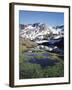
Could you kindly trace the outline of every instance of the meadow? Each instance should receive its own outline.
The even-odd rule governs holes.
[[[34,50],[31,52],[27,51],[29,50],[33,50],[32,49],[27,47],[20,44],[20,48],[19,59],[19,78],[22,79],[37,78],[42,78],[57,77],[63,77],[64,75],[64,56],[57,53],[51,52],[49,52],[45,50]]]

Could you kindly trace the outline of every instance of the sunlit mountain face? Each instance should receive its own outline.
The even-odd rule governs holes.
[[[51,27],[46,24],[35,23],[33,24],[28,24],[26,25],[20,24],[19,29],[20,27],[20,37],[24,38],[28,38],[32,40],[37,38],[41,39],[39,38],[43,39],[48,36],[48,38],[47,39],[53,36],[55,36],[53,37],[60,35],[58,36],[62,36],[64,33],[64,25],[57,26],[53,27]]]

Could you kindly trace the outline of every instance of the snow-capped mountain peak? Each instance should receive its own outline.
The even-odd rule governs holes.
[[[62,32],[63,33],[62,29],[63,31],[63,26],[61,27],[62,26],[55,28],[51,27],[47,27],[49,26],[45,24],[36,23],[32,25],[28,25],[23,29],[22,29],[20,33],[20,37],[25,38],[27,38],[31,40],[35,40],[36,38],[41,39],[42,39],[46,36],[52,34],[56,34],[56,35],[61,33]]]

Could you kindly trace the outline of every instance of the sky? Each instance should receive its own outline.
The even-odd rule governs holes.
[[[19,13],[19,24],[27,24],[40,23],[45,23],[50,26],[64,25],[64,13],[58,12],[47,12],[33,11],[28,11],[20,10]]]

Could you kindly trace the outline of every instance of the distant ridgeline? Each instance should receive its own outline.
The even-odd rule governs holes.
[[[57,35],[63,36],[64,34],[64,25],[56,26],[52,27],[47,25],[48,24],[40,23],[36,23],[32,24],[28,24],[24,25],[26,24],[21,24],[19,25],[20,33],[19,32],[20,36],[20,37],[24,38],[28,38],[32,40],[38,39],[42,39],[46,38],[46,39],[50,37],[53,37],[54,35],[58,36]]]

